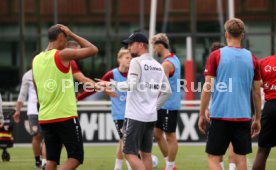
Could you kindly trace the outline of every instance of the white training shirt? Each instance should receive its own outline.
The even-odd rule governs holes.
[[[171,94],[171,90],[168,79],[165,74],[161,64],[159,63],[148,54],[150,53],[146,53],[131,60],[130,68],[128,72],[127,81],[123,82],[113,82],[112,84],[119,90],[124,90],[128,89],[126,103],[126,108],[125,117],[143,122],[152,122],[157,120],[157,110],[161,108],[161,107],[165,102]]]
[[[23,75],[21,89],[20,87],[20,92],[18,97],[18,101],[22,102],[26,101],[27,97],[28,97],[27,113],[28,115],[33,114],[38,114],[37,103],[37,97],[33,82],[33,79],[32,70],[29,70]]]

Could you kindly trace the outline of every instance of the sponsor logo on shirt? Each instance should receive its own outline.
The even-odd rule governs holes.
[[[276,85],[272,85],[270,89],[271,90],[276,91]]]
[[[153,71],[159,71],[163,70],[159,67],[150,66],[146,64],[144,66],[144,70],[146,71],[150,71],[148,70]]]
[[[145,82],[145,87],[150,89],[154,89],[158,90],[160,86],[159,85],[158,83],[153,83]]]
[[[276,66],[265,65],[267,66],[264,67],[264,71],[267,72],[273,72],[271,71],[276,72]]]
[[[276,85],[272,85],[270,86],[268,82],[264,82],[264,86],[263,84],[264,88],[264,89],[268,89],[274,91],[276,91]]]
[[[264,82],[264,89],[270,88],[269,87],[269,86],[268,82]]]

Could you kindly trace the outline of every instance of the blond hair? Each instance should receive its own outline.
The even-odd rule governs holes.
[[[165,42],[163,43],[167,44],[168,47],[169,45],[169,40],[166,34],[164,33],[159,33],[155,35],[154,35],[151,40],[153,44],[154,43],[158,41]]]
[[[129,53],[129,50],[124,48],[121,48],[117,54],[117,59],[119,59],[124,55]]]
[[[244,23],[241,19],[235,18],[231,18],[233,19],[229,19],[228,22],[227,20],[224,26],[225,31],[226,31],[233,37],[237,38],[241,36],[244,32],[245,31],[245,27]]]

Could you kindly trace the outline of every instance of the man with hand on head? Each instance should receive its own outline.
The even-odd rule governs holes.
[[[38,99],[40,105],[39,112],[39,122],[44,134],[47,156],[46,170],[55,170],[59,163],[62,145],[64,145],[67,151],[68,158],[60,169],[62,170],[75,169],[83,162],[84,156],[81,129],[78,119],[75,95],[74,91],[72,71],[70,65],[71,60],[83,59],[97,54],[98,50],[95,46],[85,39],[75,34],[68,27],[58,24],[49,28],[48,33],[49,44],[47,50],[42,52],[35,57],[33,61],[33,71],[34,83],[37,91]],[[81,45],[82,49],[73,49],[65,48],[67,41],[67,36],[68,36]]]

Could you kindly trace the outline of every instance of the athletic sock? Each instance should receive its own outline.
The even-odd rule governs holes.
[[[164,157],[165,162],[168,162],[168,156],[166,157]]]
[[[173,170],[174,166],[174,162],[168,162],[170,161],[166,162],[166,170]]]
[[[42,159],[42,165],[46,164],[47,160],[43,158]]]
[[[42,159],[42,167],[46,164],[47,160],[46,159]]]
[[[35,165],[37,166],[41,166],[41,163],[40,156],[35,156]]]
[[[220,162],[220,167],[221,165],[222,170],[224,170],[224,162],[222,162],[224,161]]]
[[[128,170],[132,170],[132,169],[128,161],[126,159],[126,163]]]
[[[229,170],[235,170],[236,168],[236,167],[235,163],[229,163]]]
[[[114,170],[122,170],[123,160],[121,159],[116,159],[115,161],[115,165]]]

